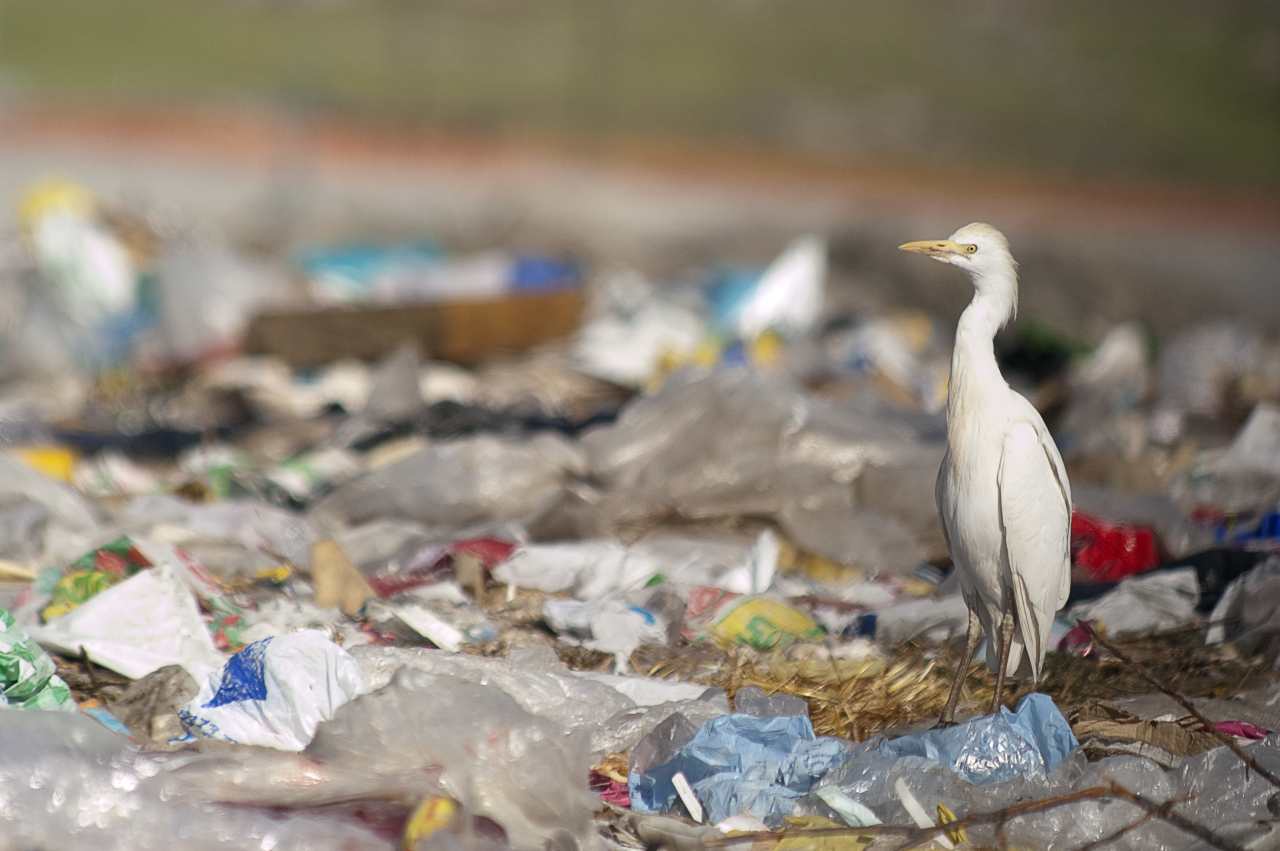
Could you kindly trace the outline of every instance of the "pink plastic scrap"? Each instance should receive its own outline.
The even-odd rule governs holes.
[[[1251,723],[1242,721],[1223,721],[1213,724],[1214,732],[1224,733],[1235,737],[1255,741],[1263,739],[1271,732]]]

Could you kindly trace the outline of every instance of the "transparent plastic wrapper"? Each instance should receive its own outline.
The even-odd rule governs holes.
[[[723,716],[704,724],[670,760],[641,770],[633,768],[628,776],[632,808],[641,812],[671,812],[679,800],[675,776],[681,773],[704,808],[707,821],[715,823],[744,812],[776,825],[793,812],[797,803],[826,772],[845,758],[847,744],[841,740],[815,736],[807,716],[757,717],[739,714]]]
[[[736,691],[734,698],[734,709],[736,713],[764,717],[810,716],[807,702],[797,696],[781,692],[771,694],[756,686],[747,686]]]
[[[646,733],[672,713],[681,712],[692,718],[719,715],[728,711],[728,703],[722,690],[639,677],[626,677],[570,671],[561,664],[552,651],[519,650],[507,658],[491,658],[394,648],[366,646],[351,649],[361,667],[367,689],[377,689],[388,682],[400,668],[487,684],[508,694],[525,710],[537,716],[547,718],[569,730],[589,734],[592,753],[600,755],[627,750]]]
[[[1033,694],[1023,700],[1016,713],[1002,707],[998,715],[976,718],[954,727],[931,730],[894,739],[873,740],[853,746],[849,758],[827,776],[821,785],[835,785],[846,795],[872,809],[884,822],[893,823],[906,815],[894,796],[893,783],[899,777],[906,778],[912,791],[938,790],[949,807],[963,799],[973,787],[989,785],[998,788],[1014,785],[1028,794],[1036,794],[1073,753],[1077,743],[1067,722],[1047,695]]]
[[[34,713],[0,710],[5,713],[0,730],[0,818],[6,848],[92,848],[104,851],[170,851],[177,847],[194,851],[229,851],[250,848],[342,848],[348,851],[386,851],[387,841],[356,821],[322,812],[293,813],[243,806],[223,806],[216,801],[221,788],[209,783],[170,785],[175,770],[201,771],[226,757],[210,755],[172,754],[144,755],[91,718],[77,713]],[[252,759],[238,759],[244,767],[283,791],[284,771],[267,772]],[[213,775],[201,773],[201,780],[210,780]],[[296,770],[297,783],[305,776]]]
[[[567,733],[562,726],[522,709],[513,698],[496,687],[405,669],[397,673],[390,684],[343,707],[332,720],[321,725],[306,755],[323,763],[364,764],[392,774],[436,766],[440,771],[439,784],[467,809],[501,823],[516,848],[542,849],[547,842],[566,843],[555,847],[577,848],[591,836],[592,797],[586,787],[590,761],[586,736]]]
[[[299,566],[308,565],[311,549],[318,539],[317,532],[306,518],[265,502],[242,500],[195,504],[162,493],[132,499],[116,521],[131,530],[151,531],[164,526],[163,538],[182,547],[195,542],[232,542],[249,551],[263,553]]]
[[[1069,620],[1096,622],[1109,635],[1143,634],[1171,630],[1197,621],[1196,608],[1200,598],[1200,590],[1195,568],[1188,567],[1154,572],[1126,579],[1101,597],[1073,606],[1067,616]]]
[[[1280,667],[1280,637],[1275,629],[1280,622],[1280,556],[1273,556],[1230,584],[1218,602],[1209,619],[1212,624],[1206,635],[1206,644],[1216,644],[1229,640],[1235,642],[1245,654],[1262,653],[1274,667]]]
[[[614,655],[616,670],[625,671],[630,655],[643,644],[665,644],[668,634],[668,626],[662,617],[641,606],[630,604],[621,598],[608,597],[589,601],[550,599],[544,603],[543,613],[546,621],[563,639],[572,642],[581,641],[582,646]]]
[[[767,529],[756,538],[754,547],[743,542],[750,539],[669,534],[655,534],[625,545],[613,539],[594,539],[556,543],[534,543],[522,545],[493,572],[496,579],[507,584],[550,592],[571,591],[578,599],[589,600],[616,593],[639,590],[656,578],[682,586],[714,586],[742,594],[767,591],[778,569],[779,546],[776,536]]]
[[[316,505],[314,515],[333,517],[349,524],[389,518],[417,521],[431,528],[462,529],[484,522],[527,521],[544,514],[558,503],[571,476],[583,472],[582,460],[575,446],[553,435],[539,435],[529,440],[513,441],[490,436],[464,438],[431,445],[408,457],[377,469],[336,489]]]
[[[5,452],[0,454],[0,499],[23,499],[32,501],[44,507],[49,513],[50,525],[81,533],[92,533],[99,527],[100,517],[94,507],[72,488],[39,472],[15,454]]]
[[[44,505],[28,498],[13,496],[0,500],[0,546],[6,558],[18,561],[30,561],[42,555],[44,533],[49,520],[50,512]]]
[[[362,685],[358,662],[319,631],[308,630],[255,641],[231,657],[220,672],[206,679],[198,694],[178,713],[183,724],[193,736],[214,738],[229,742],[295,751],[305,749],[320,722],[331,719],[336,711],[360,692]]]
[[[629,404],[615,424],[588,432],[582,441],[593,474],[609,487],[600,506],[606,525],[618,526],[672,516],[707,519],[746,515],[777,518],[798,546],[836,560],[857,563],[871,572],[908,573],[924,554],[939,545],[931,493],[942,445],[925,439],[916,424],[885,411],[855,406],[839,407],[810,399],[789,384],[741,370],[725,370],[698,380],[674,378],[656,395]],[[858,481],[864,473],[880,482],[862,488]],[[924,548],[915,538],[926,535]]]

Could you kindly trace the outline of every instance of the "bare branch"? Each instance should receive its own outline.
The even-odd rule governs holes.
[[[1231,736],[1217,731],[1211,723],[1194,705],[1189,699],[1158,680],[1127,656],[1116,646],[1102,637],[1089,622],[1085,624],[1093,640],[1130,668],[1142,679],[1177,702],[1200,723],[1204,731],[1214,736],[1242,762],[1274,786],[1280,789],[1280,777],[1263,767],[1240,747]]]

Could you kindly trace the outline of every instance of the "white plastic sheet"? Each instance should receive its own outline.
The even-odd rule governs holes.
[[[191,734],[237,743],[299,752],[309,744],[319,724],[333,717],[337,709],[360,693],[363,682],[357,660],[318,631],[308,630],[263,639],[247,646],[229,659],[221,671],[207,677],[196,697],[178,715]]]
[[[74,655],[84,651],[91,661],[136,680],[166,665],[179,664],[198,680],[217,670],[225,659],[216,648],[203,621],[183,568],[170,562],[140,572],[121,583],[104,590],[70,612],[46,624],[30,626],[29,632],[41,644]]]

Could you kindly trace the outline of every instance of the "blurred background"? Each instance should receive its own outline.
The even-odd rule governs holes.
[[[166,227],[202,228],[237,247],[277,258],[338,240],[430,239],[462,251],[502,245],[570,253],[594,264],[636,267],[661,280],[711,262],[763,264],[799,233],[819,233],[829,246],[832,296],[855,304],[918,306],[950,318],[969,295],[936,264],[908,263],[893,248],[908,238],[943,236],[970,220],[988,220],[1007,231],[1023,268],[1023,317],[1094,342],[1113,321],[1141,319],[1156,333],[1170,333],[1210,315],[1273,325],[1280,317],[1275,284],[1280,245],[1280,7],[1265,0],[1052,3],[997,0],[881,4],[807,0],[707,0],[699,3],[550,0],[534,4],[496,0],[4,0],[0,5],[0,187],[6,226],[18,229],[18,201],[35,180],[52,176],[73,180],[109,203]]]

